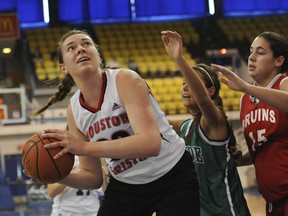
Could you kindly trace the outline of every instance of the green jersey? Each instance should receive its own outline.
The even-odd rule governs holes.
[[[209,140],[202,131],[199,124],[193,127],[190,142],[186,139],[193,120],[191,119],[185,121],[181,127],[181,137],[186,140],[186,150],[189,151],[193,159],[199,182],[200,190],[201,216],[246,216],[250,215],[244,195],[243,190],[234,159],[231,156],[229,152],[228,145],[230,137],[226,140],[218,141]]]

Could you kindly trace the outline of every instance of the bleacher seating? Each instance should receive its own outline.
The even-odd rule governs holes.
[[[179,75],[175,77],[155,78],[146,78],[145,80],[151,89],[154,96],[159,103],[160,106],[164,112],[171,115],[176,114],[187,114],[187,110],[184,106],[182,100],[182,95],[181,90],[182,92],[183,79]],[[223,107],[225,111],[238,111],[240,104],[240,98],[242,94],[241,92],[237,92],[230,89],[225,85],[221,83],[221,88],[219,93],[223,101]]]
[[[240,17],[227,19],[218,19],[217,22],[220,27],[227,37],[230,43],[242,42],[246,39],[250,44],[257,35],[265,31],[272,31],[287,35],[288,33],[287,25],[287,21],[288,15],[285,14],[281,15],[261,16],[252,18],[248,17]]]
[[[56,27],[52,28],[46,28],[26,29],[25,34],[27,39],[30,53],[32,58],[34,52],[39,49],[42,54],[42,61],[34,61],[34,66],[37,77],[39,81],[43,81],[49,79],[54,79],[58,77],[62,78],[63,74],[59,72],[59,68],[57,64],[51,59],[51,53],[55,48],[61,36],[69,30],[69,27]]]
[[[97,38],[103,60],[107,62],[113,58],[117,60],[121,67],[128,67],[127,63],[130,57],[134,59],[143,77],[149,84],[155,97],[159,102],[163,110],[168,114],[187,113],[186,109],[182,104],[181,90],[182,82],[177,66],[174,62],[167,54],[162,44],[160,31],[169,29],[179,32],[182,36],[184,44],[184,54],[190,65],[194,65],[196,61],[189,51],[189,44],[194,46],[200,45],[201,33],[198,29],[194,27],[192,21],[178,21],[176,22],[142,23],[128,23],[106,24],[91,26]],[[231,44],[246,41],[250,42],[259,34],[264,31],[274,31],[287,34],[287,28],[284,28],[288,15],[277,15],[273,16],[249,18],[250,17],[225,19],[218,19],[217,23]],[[63,74],[58,72],[58,66],[51,59],[50,54],[52,49],[57,43],[61,36],[71,28],[68,27],[52,27],[54,28],[31,29],[25,30],[31,55],[38,46],[43,54],[44,63],[39,62],[35,62],[35,70],[38,80],[42,81],[59,77],[62,78]],[[239,110],[240,93],[231,90],[223,84],[220,93],[223,100],[225,111],[235,111]]]
[[[146,78],[145,80],[149,87],[151,88],[153,96],[155,97],[159,104],[161,108],[165,113],[170,115],[179,114],[187,114],[187,111],[182,102],[182,92],[181,94],[182,86],[182,77],[174,76],[176,77],[154,78]]]
[[[240,102],[240,98],[243,93],[232,90],[227,86],[226,85],[221,83],[221,88],[219,93],[223,101],[223,107],[225,111],[237,111],[239,110]]]
[[[168,29],[178,31],[183,36],[184,45],[186,45],[190,43],[199,43],[199,36],[191,24],[191,22],[185,21],[180,22],[149,23],[126,23],[94,26],[95,33],[99,41],[102,54],[106,62],[110,61],[112,59],[116,59],[120,65],[120,67],[127,67],[128,58],[133,58],[137,65],[143,77],[153,77],[160,76],[175,75],[178,69],[176,65],[171,58],[167,55],[162,43],[160,31]],[[195,64],[195,60],[184,46],[184,54],[186,58],[191,65]]]

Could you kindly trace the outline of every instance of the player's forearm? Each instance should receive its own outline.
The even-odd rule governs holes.
[[[247,89],[244,90],[244,92],[248,94],[257,98],[265,103],[266,103],[274,107],[279,110],[284,112],[288,112],[288,92],[284,91],[267,88],[252,85],[248,85]]]
[[[238,159],[237,161],[237,165],[240,166],[247,166],[253,164],[253,161],[251,156],[249,150],[246,150],[246,151],[242,153],[242,155],[241,159]]]
[[[63,184],[77,189],[90,190],[96,189],[100,188],[103,182],[103,178],[102,173],[99,173],[99,175],[94,171],[90,171],[82,169],[76,169],[78,170],[73,170],[67,177],[60,181]]]
[[[183,56],[182,57],[175,60],[180,70],[185,78],[187,83],[188,83],[190,88],[191,88],[192,92],[195,92],[195,97],[199,98],[200,101],[205,96],[209,98],[208,95],[207,91],[205,90],[206,88],[200,78],[197,74],[188,63]]]
[[[138,134],[119,139],[88,143],[87,147],[85,151],[87,155],[93,156],[109,158],[132,158],[147,157],[156,156],[160,153],[161,143],[161,139],[160,134],[151,133],[151,136],[147,135],[142,135]]]
[[[53,183],[55,184],[49,184],[47,187],[47,192],[49,197],[53,198],[59,194],[62,193],[66,186],[66,185],[61,184],[57,183]]]

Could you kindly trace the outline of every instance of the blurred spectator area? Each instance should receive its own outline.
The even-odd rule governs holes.
[[[272,31],[280,33],[288,36],[287,19],[288,17],[286,13],[281,15],[274,15],[266,16],[252,17],[234,18],[218,19],[217,22],[220,27],[224,33],[227,37],[230,43],[233,43],[246,40],[250,43],[254,40],[255,36],[265,31]]]
[[[4,104],[4,101],[2,97],[0,97],[0,121],[5,118],[6,118],[7,114],[7,108]],[[6,116],[5,114],[6,112]]]
[[[182,36],[184,43],[184,54],[189,64],[194,65],[195,61],[193,57],[186,47],[189,43],[199,44],[199,35],[195,30],[191,22],[189,21],[178,21],[176,22],[146,23],[124,23],[118,24],[98,25],[94,26],[95,33],[98,38],[102,55],[106,62],[110,61],[116,57],[117,62],[123,67],[127,68],[128,61],[132,57],[136,63],[140,72],[143,77],[154,77],[174,75],[178,69],[172,59],[167,55],[162,42],[160,32],[164,30],[170,30],[179,32]]]
[[[165,113],[170,115],[179,114],[187,114],[187,111],[182,102],[182,77],[168,77],[164,78],[149,78],[151,79],[146,78],[145,80],[151,90],[151,91],[153,95],[159,103],[159,104],[161,108]]]
[[[165,113],[170,115],[179,114],[187,114],[187,111],[183,104],[182,99],[182,92],[183,78],[179,76],[174,77],[154,78],[146,78],[145,80],[148,85],[151,89],[153,95],[159,103],[160,107]],[[241,92],[237,92],[230,89],[224,84],[221,83],[221,89],[219,93],[223,101],[223,107],[225,111],[238,111],[240,104],[240,98],[242,94]]]
[[[59,73],[59,68],[58,64],[55,64],[54,59],[52,59],[53,52],[54,52],[58,42],[62,35],[68,31],[70,27],[55,27],[51,28],[47,28],[25,29],[25,33],[27,40],[29,49],[29,53],[32,59],[33,60],[33,55],[37,49],[42,53],[42,61],[36,60],[32,61],[36,75],[36,78],[40,81],[54,79],[58,77],[62,78],[63,74]]]

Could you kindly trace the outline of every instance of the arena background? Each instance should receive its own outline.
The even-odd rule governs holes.
[[[264,31],[273,31],[288,35],[288,1],[283,0],[129,0],[32,0],[22,1],[10,0],[0,2],[0,186],[0,215],[50,215],[51,201],[47,196],[45,186],[33,183],[22,173],[21,156],[23,145],[28,138],[36,132],[46,128],[52,128],[66,129],[66,108],[69,98],[46,111],[43,115],[31,118],[30,113],[44,104],[55,91],[59,76],[58,63],[53,60],[52,56],[57,42],[63,33],[70,29],[86,29],[99,45],[104,63],[108,63],[115,59],[121,67],[128,67],[128,60],[136,62],[139,72],[150,86],[161,107],[167,115],[174,116],[182,115],[188,116],[186,110],[182,105],[180,92],[182,81],[177,67],[167,56],[163,47],[160,36],[160,31],[168,29],[178,31],[183,36],[185,56],[191,65],[202,62],[207,63],[218,63],[231,68],[242,77],[249,82],[246,72],[250,44],[256,35]],[[264,215],[264,201],[257,191],[253,166],[239,168],[240,175],[247,199],[253,215]],[[232,124],[239,144],[244,151],[246,147],[242,135],[238,116],[240,95],[222,86],[221,95],[224,102],[224,107]],[[37,59],[33,57],[36,50],[40,50],[42,57]]]

